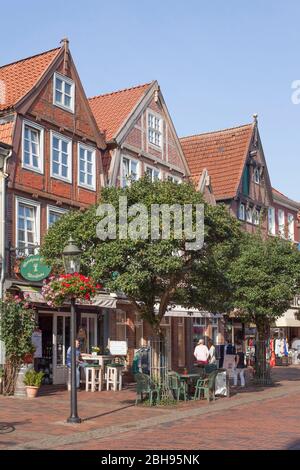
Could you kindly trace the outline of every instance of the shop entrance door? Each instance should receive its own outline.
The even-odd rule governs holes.
[[[53,384],[62,384],[66,383],[67,379],[67,367],[66,363],[67,351],[70,345],[70,314],[66,313],[55,313],[53,319]]]
[[[83,313],[81,315],[81,328],[84,332],[85,340],[81,342],[81,353],[91,353],[91,348],[94,346],[98,346],[97,327],[97,315],[93,314]]]

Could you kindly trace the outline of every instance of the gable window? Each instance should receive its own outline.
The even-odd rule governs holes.
[[[156,181],[160,179],[160,171],[157,169],[147,166],[146,167],[145,173],[148,175],[152,182]]]
[[[280,209],[278,211],[278,231],[279,235],[283,238],[285,238],[285,215],[284,210]]]
[[[244,221],[245,219],[245,206],[242,202],[239,207],[239,219]]]
[[[96,173],[95,162],[95,150],[86,146],[82,144],[78,144],[78,153],[79,157],[78,170],[78,185],[96,191],[96,181],[95,177]]]
[[[28,121],[24,120],[23,123],[22,156],[22,166],[27,169],[35,171],[43,174],[43,164],[44,154],[43,147],[44,135],[44,131],[42,127]]]
[[[40,204],[33,201],[20,198],[16,198],[16,247],[24,251],[24,253],[29,254],[34,252],[34,248],[40,243]]]
[[[55,73],[53,81],[54,82],[53,93],[53,103],[57,106],[61,107],[73,113],[74,111],[74,105],[75,85],[73,81],[69,78],[61,74]]]
[[[294,241],[294,218],[293,214],[288,213],[288,236],[289,240]]]
[[[68,212],[67,210],[58,208],[54,206],[49,206],[48,204],[47,209],[47,228],[49,228],[61,218],[64,214]]]
[[[122,156],[121,167],[121,185],[122,187],[126,187],[130,185],[131,181],[135,181],[138,180],[139,176],[139,162],[136,160],[132,159],[128,157]]]
[[[260,211],[257,209],[253,209],[252,218],[254,226],[255,225],[259,225],[260,217]]]
[[[72,183],[72,141],[64,136],[51,132],[51,176]]]
[[[269,207],[268,210],[268,224],[269,234],[274,235],[276,234],[275,217],[275,211],[274,207]]]
[[[255,183],[258,184],[260,184],[260,169],[256,167],[254,170],[253,178]]]
[[[158,147],[162,147],[162,119],[156,115],[155,115],[150,112],[148,114],[148,137],[149,143],[154,145]]]

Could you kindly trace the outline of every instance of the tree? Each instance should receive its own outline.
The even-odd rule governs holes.
[[[34,311],[30,308],[29,304],[18,296],[7,296],[6,300],[0,302],[0,338],[4,343],[5,347],[6,361],[4,380],[4,394],[10,395],[14,393],[15,386],[17,375],[26,355],[33,352],[32,338],[32,334],[36,326],[35,315]]]
[[[235,311],[238,316],[245,321],[255,323],[257,330],[257,342],[255,379],[257,383],[267,384],[271,382],[269,367],[266,363],[266,341],[269,337],[270,326],[289,309],[295,294],[299,292],[300,280],[300,253],[292,243],[279,238],[271,237],[264,239],[259,232],[257,235],[245,234],[241,240],[239,256],[234,259],[228,271],[228,277],[232,293],[228,308]]]
[[[225,206],[210,206],[204,203],[202,196],[190,183],[177,184],[169,181],[157,181],[152,183],[148,178],[143,178],[125,189],[117,188],[104,188],[101,194],[101,204],[109,203],[114,207],[118,221],[122,212],[119,207],[120,196],[127,197],[129,207],[142,202],[150,215],[152,204],[180,205],[193,204],[191,219],[194,231],[196,226],[196,204],[204,204],[204,244],[201,249],[191,250],[186,247],[187,235],[180,239],[176,238],[175,215],[171,214],[172,225],[169,236],[165,239],[135,238],[119,239],[118,235],[122,229],[121,225],[117,224],[116,239],[99,240],[96,234],[97,223],[105,217],[97,217],[95,205],[84,212],[72,212],[66,215],[53,226],[45,237],[41,253],[56,270],[61,268],[61,251],[70,234],[83,249],[83,273],[89,275],[112,291],[124,292],[135,306],[141,317],[150,323],[156,335],[162,336],[160,325],[162,319],[170,306],[179,302],[186,307],[199,307],[208,309],[213,312],[223,311],[224,301],[228,299],[228,284],[222,270],[227,261],[233,256],[235,246],[240,236],[239,223],[230,216]],[[136,223],[142,233],[146,226],[150,231],[150,223],[153,218],[143,222],[135,215],[128,215],[128,221]],[[160,229],[164,228],[163,220],[161,216],[158,220]]]

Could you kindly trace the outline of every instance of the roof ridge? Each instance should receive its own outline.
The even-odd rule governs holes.
[[[41,56],[47,54],[56,50],[58,50],[57,51],[61,49],[61,47],[57,47],[55,48],[35,54],[31,56],[20,59],[16,61],[14,61],[10,63],[2,65],[0,65],[0,69],[2,69],[9,66],[35,58],[39,56]]]
[[[249,124],[245,124],[238,126],[227,128],[221,129],[214,131],[210,131],[202,133],[195,134],[188,136],[180,137],[180,140],[187,139],[194,137],[198,137],[206,135],[219,133],[239,129],[243,127],[248,127],[253,126],[253,123],[247,123]]]
[[[300,202],[297,201],[291,198],[277,189],[272,186],[272,193],[273,191],[275,192],[292,202],[296,203],[298,206],[300,203]]]
[[[148,85],[149,87],[154,81],[153,79],[153,81],[146,83],[130,87],[114,91],[106,93],[93,96],[88,98],[88,100],[92,100],[98,98],[124,92],[144,87]]]

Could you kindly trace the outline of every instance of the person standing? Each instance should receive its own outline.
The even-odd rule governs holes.
[[[240,379],[241,387],[245,387],[245,379],[244,375],[245,365],[245,356],[243,350],[242,352],[242,347],[238,347],[238,349],[235,358],[235,363],[236,365],[233,372],[234,374],[234,386],[237,386],[238,378],[239,375]]]
[[[78,339],[77,338],[75,343],[76,347],[76,384],[77,388],[80,388],[80,365],[84,363],[83,362],[81,359],[80,343]],[[68,369],[72,368],[71,367],[71,346],[70,346],[67,351],[67,359],[66,361]]]
[[[197,346],[195,348],[194,352],[194,356],[196,359],[198,364],[204,365],[208,363],[209,353],[209,351],[207,347],[204,343],[204,340],[202,339],[201,338],[198,342]]]
[[[213,340],[209,340],[208,342],[209,358],[209,363],[211,364],[215,364],[217,363],[216,358],[216,349],[212,341]]]

